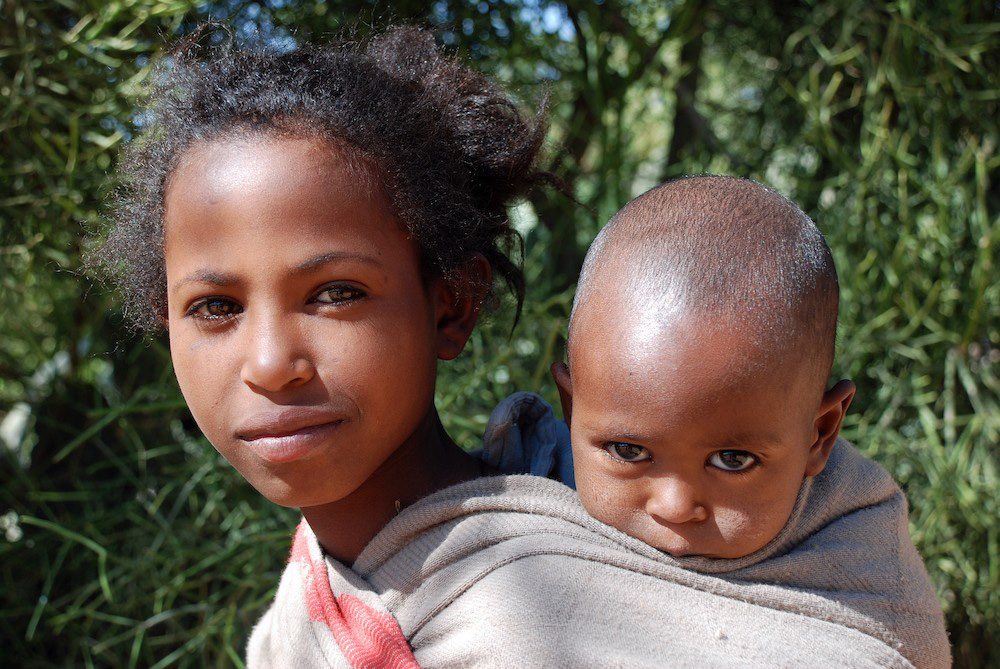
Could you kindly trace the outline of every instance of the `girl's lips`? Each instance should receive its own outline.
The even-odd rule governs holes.
[[[343,421],[339,420],[332,422],[302,428],[292,433],[273,436],[262,436],[250,439],[243,439],[244,443],[262,459],[275,464],[290,462],[300,459],[324,444],[331,434]]]
[[[261,459],[276,464],[294,461],[302,458],[325,443],[333,432],[345,421],[341,418],[307,411],[291,409],[276,415],[258,417],[253,424],[237,432],[236,437],[247,446]]]

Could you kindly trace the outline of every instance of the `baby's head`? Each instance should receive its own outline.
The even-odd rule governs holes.
[[[793,202],[756,183],[738,178],[705,176],[671,181],[633,200],[609,222],[591,246],[579,282],[569,329],[568,364],[553,368],[571,430],[577,486],[584,505],[593,516],[674,556],[743,557],[763,547],[779,533],[791,514],[803,479],[823,471],[855,389],[847,380],[826,388],[833,358],[838,304],[838,284],[832,257],[818,228]]]

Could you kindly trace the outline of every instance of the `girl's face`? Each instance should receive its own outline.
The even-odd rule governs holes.
[[[422,280],[417,246],[406,234],[368,170],[347,164],[335,148],[319,139],[262,137],[244,140],[216,140],[191,147],[171,176],[165,199],[165,250],[170,348],[179,385],[199,426],[218,451],[260,492],[279,505],[302,507],[339,501],[352,493],[431,417],[437,357],[448,357],[453,344],[439,326],[453,297],[442,280]]]

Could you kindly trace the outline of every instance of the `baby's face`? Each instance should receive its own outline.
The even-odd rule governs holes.
[[[827,457],[817,442],[816,416],[821,396],[814,375],[788,364],[786,369],[748,365],[750,346],[726,327],[703,328],[695,317],[686,316],[650,327],[622,309],[587,306],[586,312],[575,314],[569,376],[557,374],[565,405],[571,400],[571,428],[577,486],[582,502],[594,517],[675,556],[741,557],[758,550],[778,534],[791,514],[803,477],[821,472]]]

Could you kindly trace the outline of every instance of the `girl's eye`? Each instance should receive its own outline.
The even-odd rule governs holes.
[[[710,458],[709,463],[713,466],[724,471],[729,471],[734,472],[747,470],[757,463],[757,458],[752,454],[745,451],[731,450],[715,452]]]
[[[212,297],[204,299],[193,304],[188,310],[187,315],[212,320],[221,320],[234,316],[243,311],[242,307],[237,303],[229,299]]]
[[[316,294],[315,301],[322,304],[340,304],[360,299],[366,295],[361,289],[348,285],[333,285],[325,288]]]
[[[651,459],[651,455],[646,448],[638,445],[620,442],[610,442],[605,445],[604,449],[612,458],[629,463],[645,461]]]

